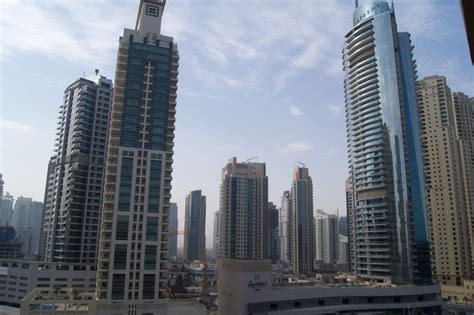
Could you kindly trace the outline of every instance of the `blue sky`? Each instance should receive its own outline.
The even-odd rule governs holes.
[[[331,212],[345,213],[344,183],[347,173],[342,63],[341,52],[344,36],[350,30],[352,22],[353,1],[207,0],[167,0],[162,28],[163,33],[175,37],[180,51],[180,63],[172,199],[179,203],[180,227],[184,221],[184,197],[190,190],[202,189],[207,198],[207,241],[211,244],[213,213],[217,209],[221,169],[230,157],[235,156],[240,160],[258,156],[256,161],[267,162],[270,200],[279,205],[282,192],[290,187],[293,168],[299,160],[308,166],[313,179],[315,207]],[[54,0],[19,1],[3,0],[0,4],[0,139],[1,143],[0,170],[4,175],[7,190],[15,196],[25,195],[42,202],[47,163],[53,152],[58,109],[66,86],[84,74],[89,75],[97,68],[105,76],[113,79],[118,39],[124,28],[133,28],[139,0],[58,1]],[[411,32],[420,77],[435,74],[445,75],[452,90],[474,95],[474,73],[469,58],[464,27],[458,1],[399,1],[395,3],[399,31]]]

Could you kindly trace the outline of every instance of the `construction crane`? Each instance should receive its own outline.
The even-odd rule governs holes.
[[[307,166],[303,163],[298,161],[297,163],[302,166],[305,167]]]
[[[258,156],[256,156],[245,160],[247,163],[258,158]]]
[[[205,300],[207,300],[208,294],[208,260],[206,250],[205,248],[203,255],[203,275],[201,283],[201,298]],[[192,230],[188,231],[172,231],[168,232],[168,236],[173,236],[195,234],[199,234],[199,230]]]

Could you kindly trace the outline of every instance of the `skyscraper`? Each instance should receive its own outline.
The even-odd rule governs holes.
[[[268,220],[268,258],[272,260],[272,263],[277,263],[280,259],[280,249],[279,226],[279,212],[276,206],[272,202],[268,202],[268,216],[267,214]]]
[[[268,223],[267,219],[268,205],[268,180],[265,163],[245,162],[239,164],[234,156],[222,170],[222,180],[220,188],[220,209],[221,213],[220,236],[220,255],[222,258],[245,259],[267,259],[267,227]]]
[[[171,189],[178,67],[178,49],[172,38],[161,34],[161,22],[165,4],[165,0],[141,0],[139,7],[135,29],[126,29],[119,41],[115,78],[115,84],[108,142],[105,181],[102,208],[98,265],[97,296],[100,304],[108,305],[107,311],[113,313],[115,307],[133,309],[134,314],[156,314],[166,310],[165,290],[167,277],[168,243]]]
[[[348,264],[348,255],[349,251],[348,244],[348,237],[341,234],[339,234],[339,245],[338,252],[339,250],[337,262],[339,264]]]
[[[430,217],[432,269],[434,280],[441,285],[462,285],[462,280],[473,275],[471,246],[470,241],[473,232],[472,225],[472,205],[469,193],[472,189],[472,178],[469,178],[472,173],[473,155],[469,148],[472,143],[472,134],[468,135],[464,131],[471,132],[474,128],[474,102],[466,98],[467,102],[463,102],[461,94],[452,95],[444,77],[440,76],[430,76],[419,81],[417,91],[421,125],[426,183],[427,199]]]
[[[7,191],[0,199],[0,226],[10,225],[11,226],[12,225],[11,218],[13,210],[14,201],[15,201],[13,196],[11,196]]]
[[[313,189],[312,180],[309,174],[308,168],[304,167],[295,167],[294,171],[290,197],[291,201],[291,213],[289,222],[290,240],[291,255],[290,259],[293,272],[297,274],[311,274],[314,270],[314,229],[313,206]]]
[[[456,92],[452,94],[454,107],[456,116],[456,126],[459,139],[462,143],[463,163],[463,169],[466,204],[468,210],[467,214],[471,256],[471,277],[474,277],[474,97],[470,97],[460,92]]]
[[[346,114],[350,174],[352,179],[354,239],[356,274],[360,279],[377,282],[412,283],[414,278],[414,265],[413,248],[428,241],[427,223],[421,151],[416,103],[415,81],[416,71],[409,34],[397,32],[394,10],[385,2],[371,2],[357,5],[353,15],[353,29],[346,35],[343,52],[345,76]],[[414,222],[413,215],[417,218]]]
[[[339,250],[339,219],[338,215],[330,214],[318,209],[316,212],[315,221],[315,234],[316,245],[315,243],[316,252],[315,259],[329,264],[336,264],[338,260]]]
[[[40,254],[46,261],[72,263],[96,263],[99,229],[99,213],[104,171],[104,167],[112,89],[112,81],[100,75],[94,75],[89,77],[76,80],[67,87],[59,111],[55,153],[48,165],[47,183],[41,235],[43,253]]]
[[[206,248],[205,249],[206,239],[205,234],[206,212],[206,196],[203,196],[201,190],[195,190],[190,192],[186,197],[185,208],[185,223],[184,246],[184,260],[203,260]]]
[[[177,249],[178,227],[178,207],[176,203],[171,203],[170,206],[170,229],[171,233],[169,237],[168,250],[170,260],[176,260],[177,254]]]
[[[291,249],[289,246],[289,222],[291,205],[290,194],[289,190],[284,192],[281,198],[281,207],[279,213],[279,225],[280,247],[280,260],[289,264],[290,260],[291,254],[290,255]]]
[[[213,255],[215,259],[219,259],[219,252],[220,232],[220,210],[219,210],[214,213],[213,238]]]

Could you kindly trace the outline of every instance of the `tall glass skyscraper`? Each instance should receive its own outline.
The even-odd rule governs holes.
[[[349,162],[351,175],[352,213],[347,215],[353,217],[353,233],[349,233],[349,238],[353,237],[355,272],[359,278],[375,282],[412,283],[417,276],[415,271],[420,268],[414,256],[421,257],[428,254],[427,250],[428,235],[426,217],[426,205],[415,89],[416,67],[413,60],[409,34],[397,32],[394,9],[385,2],[371,2],[358,5],[356,0],[356,8],[353,15],[353,29],[346,35],[343,52],[345,76],[346,114]],[[417,247],[426,252],[418,253]],[[421,263],[426,263],[427,259],[421,259]]]
[[[313,186],[311,177],[310,177],[308,168],[304,167],[295,167],[293,175],[293,179],[290,194],[291,206],[289,222],[289,249],[291,266],[295,274],[311,274],[314,270],[314,265],[315,251],[313,205]]]
[[[161,34],[161,22],[165,4],[165,0],[142,0],[140,4],[135,29],[126,29],[119,41],[115,78],[115,85],[110,125],[102,211],[97,284],[97,296],[100,304],[106,304],[108,313],[124,308],[128,310],[128,314],[157,314],[166,311],[165,292],[167,276],[168,244],[171,189],[178,67],[178,49],[172,38]]]
[[[205,245],[206,241],[205,236],[206,210],[206,196],[202,195],[202,190],[195,190],[190,192],[186,197],[185,206],[185,223],[184,246],[184,260],[203,260],[206,251]]]

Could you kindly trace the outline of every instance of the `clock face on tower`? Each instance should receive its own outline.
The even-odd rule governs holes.
[[[154,5],[147,4],[146,7],[146,12],[145,10],[146,15],[158,17],[159,13],[159,7]]]

